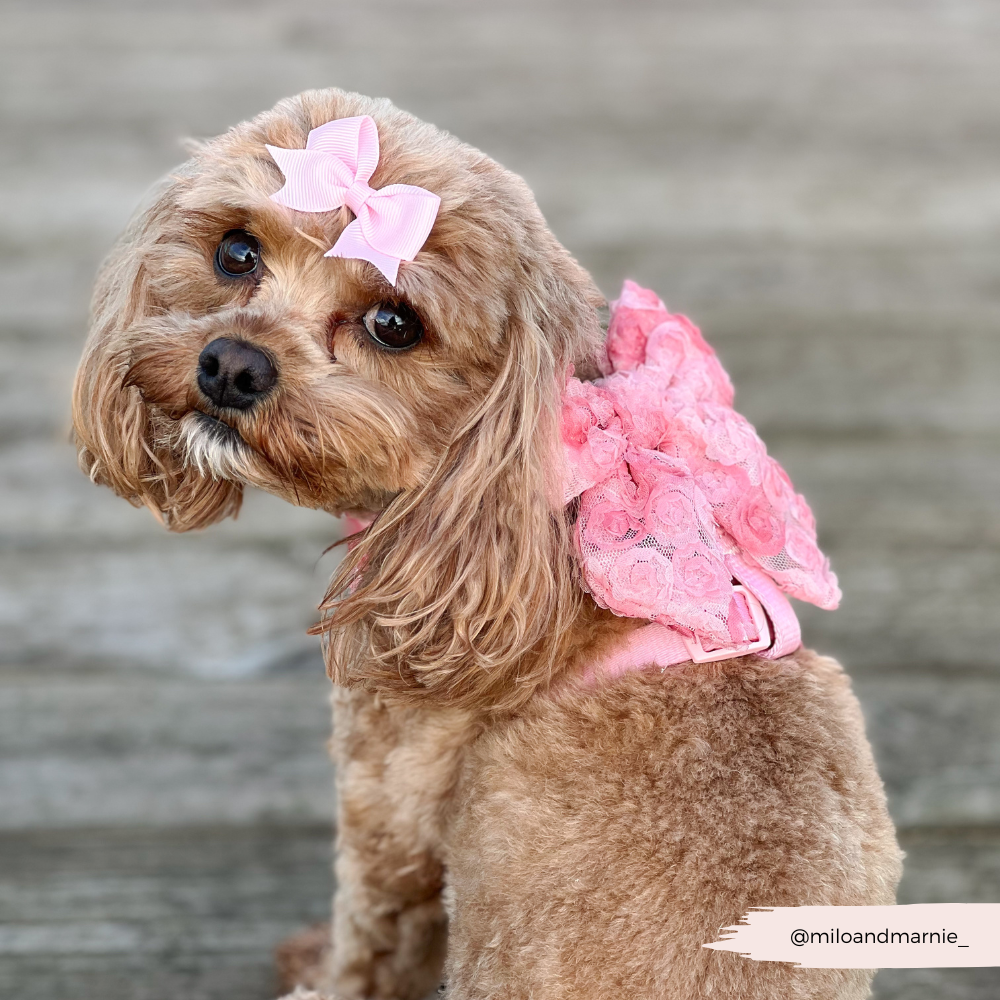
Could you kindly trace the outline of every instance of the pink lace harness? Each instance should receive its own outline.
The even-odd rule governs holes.
[[[800,645],[799,624],[785,594],[831,609],[841,598],[835,575],[817,545],[815,523],[809,507],[747,420],[733,409],[733,387],[717,357],[688,318],[669,313],[655,293],[626,280],[620,299],[612,303],[603,377],[592,383],[568,377],[563,401],[562,431],[567,471],[565,502],[580,498],[575,533],[584,584],[598,604],[616,614],[651,621],[594,669],[611,676],[652,663],[664,667],[690,660],[705,663],[755,652],[770,659],[786,655]]]

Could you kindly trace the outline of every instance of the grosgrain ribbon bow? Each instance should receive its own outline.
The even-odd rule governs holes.
[[[357,216],[344,230],[333,247],[325,256],[368,260],[395,286],[400,261],[412,261],[429,235],[440,205],[440,197],[417,186],[394,184],[375,190],[368,183],[379,161],[379,144],[377,128],[373,119],[368,115],[332,121],[310,131],[305,149],[288,149],[267,145],[267,149],[285,176],[285,185],[270,198],[278,203],[302,212],[328,212],[346,205]]]

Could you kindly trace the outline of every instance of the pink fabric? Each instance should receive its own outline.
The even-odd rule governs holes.
[[[656,294],[626,280],[620,299],[613,303],[606,348],[605,377],[588,384],[569,376],[563,400],[562,431],[567,470],[565,500],[580,499],[576,538],[585,584],[598,604],[622,616],[650,619],[706,644],[738,650],[756,641],[756,629],[733,596],[734,576],[759,597],[772,620],[777,641],[769,655],[784,655],[791,640],[798,644],[798,621],[779,591],[826,608],[835,608],[841,598],[836,579],[818,548],[812,512],[748,422],[733,409],[733,387],[714,352],[687,318],[669,313]]]
[[[370,115],[332,121],[310,131],[305,149],[288,149],[267,145],[267,149],[285,176],[285,185],[270,197],[278,203],[302,212],[328,212],[346,205],[357,217],[344,229],[333,248],[324,256],[362,259],[373,263],[394,286],[400,262],[413,260],[429,235],[440,205],[440,197],[420,187],[396,184],[376,190],[367,185],[379,162],[379,143],[376,125]]]
[[[589,666],[581,678],[583,684],[588,685],[596,681],[599,676],[611,680],[639,667],[657,666],[663,669],[690,660],[692,655],[679,632],[657,623],[651,623],[630,633],[626,640],[600,661]]]
[[[363,511],[343,512],[340,516],[343,524],[345,536],[349,536],[357,534],[367,529],[375,520],[376,514],[371,512]]]
[[[768,659],[775,659],[789,654],[801,646],[801,631],[797,617],[787,598],[767,573],[756,566],[751,565],[731,554],[725,560],[734,578],[738,580],[753,593],[765,608],[769,620],[772,639],[770,647],[757,655]]]
[[[691,660],[697,656],[701,662],[730,658],[744,654],[744,650],[729,648],[718,650],[698,649],[698,644],[673,628],[654,621],[633,631],[609,654],[587,665],[579,681],[585,686],[591,686],[600,678],[611,680],[633,670],[658,667],[662,670]],[[760,611],[766,613],[767,628],[761,630],[760,649],[755,652],[763,658],[774,659],[787,655],[799,647],[801,638],[798,621],[786,597],[762,571],[738,562],[735,557],[728,557],[733,563],[734,576],[741,578],[744,589],[749,591],[760,601]]]

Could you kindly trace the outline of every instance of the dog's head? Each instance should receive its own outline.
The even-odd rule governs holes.
[[[74,419],[82,466],[93,480],[154,511],[172,531],[201,527],[238,511],[243,485],[252,484],[298,504],[338,511],[378,511],[377,521],[345,561],[327,602],[329,626],[341,640],[332,661],[344,680],[346,659],[369,662],[372,676],[445,688],[457,696],[474,698],[494,688],[500,663],[549,663],[546,650],[576,591],[559,494],[558,412],[567,366],[589,364],[599,343],[598,294],[588,276],[550,233],[525,183],[486,156],[383,102],[332,90],[305,93],[197,148],[192,158],[165,180],[127,230],[101,271],[94,300],[92,328],[75,386]],[[353,216],[347,208],[323,213],[298,213],[270,200],[284,179],[264,144],[301,149],[310,130],[332,120],[369,114],[376,122],[382,154],[370,185],[415,184],[441,197],[440,209],[429,237],[413,261],[402,265],[395,287],[366,261],[323,257]]]

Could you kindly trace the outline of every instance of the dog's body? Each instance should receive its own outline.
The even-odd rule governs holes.
[[[334,737],[339,799],[338,887],[331,964],[314,982],[339,986],[338,996],[422,998],[440,979],[448,921],[446,977],[450,997],[639,998],[842,998],[867,996],[871,972],[793,969],[700,948],[754,905],[855,905],[893,902],[899,857],[858,708],[841,669],[831,660],[803,651],[775,662],[749,658],[660,672],[634,672],[603,687],[540,696],[516,716],[488,723],[461,709],[389,708],[363,692],[340,691],[336,698]]]
[[[856,702],[838,665],[803,650],[773,662],[755,657],[627,672],[616,679],[587,680],[587,670],[640,623],[600,610],[580,587],[571,541],[572,513],[559,505],[557,414],[567,365],[592,376],[602,336],[596,313],[602,302],[588,277],[551,235],[522,182],[470,148],[380,102],[329,90],[308,93],[206,145],[163,188],[122,240],[99,280],[92,334],[77,382],[74,413],[83,466],[92,476],[184,531],[236,512],[243,483],[334,512],[365,510],[378,515],[345,560],[324,604],[329,664],[334,681],[339,848],[332,948],[312,979],[336,997],[421,998],[444,977],[452,998],[861,998],[871,974],[758,963],[700,947],[753,905],[891,903],[899,873],[899,854]],[[372,185],[417,184],[441,196],[441,211],[424,248],[391,285],[369,263],[321,256],[351,219],[346,209],[307,216],[269,201],[281,180],[264,144],[301,149],[308,131],[330,120],[365,114],[375,118],[383,151]]]

